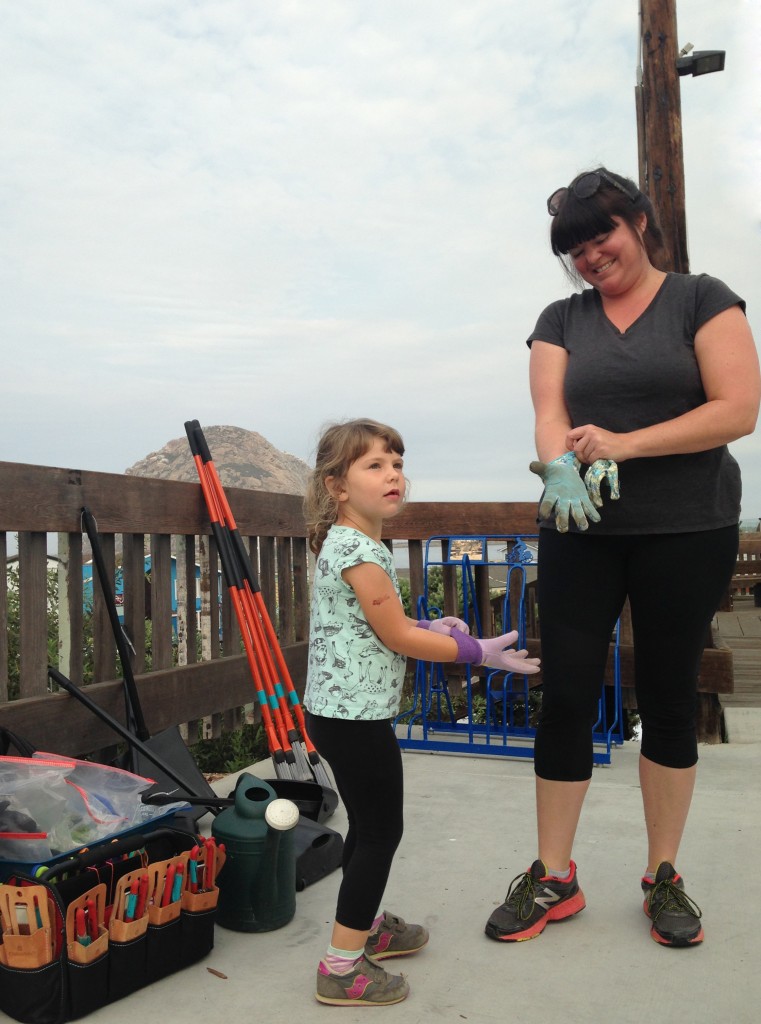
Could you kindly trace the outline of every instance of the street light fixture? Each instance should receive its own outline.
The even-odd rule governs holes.
[[[700,75],[716,72],[723,71],[725,64],[725,51],[720,50],[694,51],[683,57],[684,49],[677,59],[676,65],[679,76],[691,75],[696,77]]]

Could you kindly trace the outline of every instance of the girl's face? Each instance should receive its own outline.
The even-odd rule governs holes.
[[[629,290],[651,266],[641,241],[641,236],[620,218],[614,216],[615,229],[572,248],[569,253],[576,270],[585,281],[604,295],[620,295]],[[643,215],[640,231],[644,231],[646,221]]]
[[[337,525],[355,525],[362,529],[369,526],[376,532],[383,520],[394,516],[402,509],[406,486],[403,470],[403,457],[397,453],[386,451],[386,441],[376,438],[370,448],[350,466],[344,478],[327,477],[325,484],[339,501]]]

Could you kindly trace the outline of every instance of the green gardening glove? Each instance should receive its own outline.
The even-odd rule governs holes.
[[[549,518],[554,511],[556,526],[559,532],[564,533],[569,531],[569,513],[580,530],[587,530],[590,521],[599,522],[601,517],[595,508],[589,496],[584,482],[579,474],[580,462],[571,451],[549,462],[534,461],[529,465],[530,471],[540,476],[544,484],[544,490],[540,500],[539,511],[540,518]]]
[[[603,504],[601,493],[601,485],[603,480],[607,479],[610,491],[610,498],[618,501],[620,494],[617,463],[613,460],[599,459],[590,465],[585,474],[584,481],[588,494],[596,508],[601,508]]]

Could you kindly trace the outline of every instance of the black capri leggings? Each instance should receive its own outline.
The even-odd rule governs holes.
[[[318,752],[330,765],[338,790],[347,812],[349,825],[345,840],[342,865],[343,875],[338,894],[336,920],[340,925],[357,930],[369,929],[379,910],[393,859],[403,833],[403,776],[401,752],[390,720],[361,721],[326,718],[306,713],[307,731]]]
[[[637,536],[562,534],[550,529],[540,530],[537,591],[542,645],[543,701],[535,743],[535,769],[538,776],[547,780],[579,781],[591,778],[593,761],[592,728],[598,716],[598,704],[611,635],[627,597],[631,605],[637,705],[642,725],[641,754],[656,763],[672,768],[689,768],[697,762],[696,715],[698,670],[710,622],[731,579],[738,547],[739,527],[733,526],[711,531]]]

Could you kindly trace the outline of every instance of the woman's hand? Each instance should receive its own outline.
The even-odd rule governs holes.
[[[587,424],[572,429],[567,433],[565,441],[566,447],[573,452],[580,462],[589,465],[601,459],[622,462],[631,457],[627,449],[626,434],[614,433],[603,429],[593,424]]]

